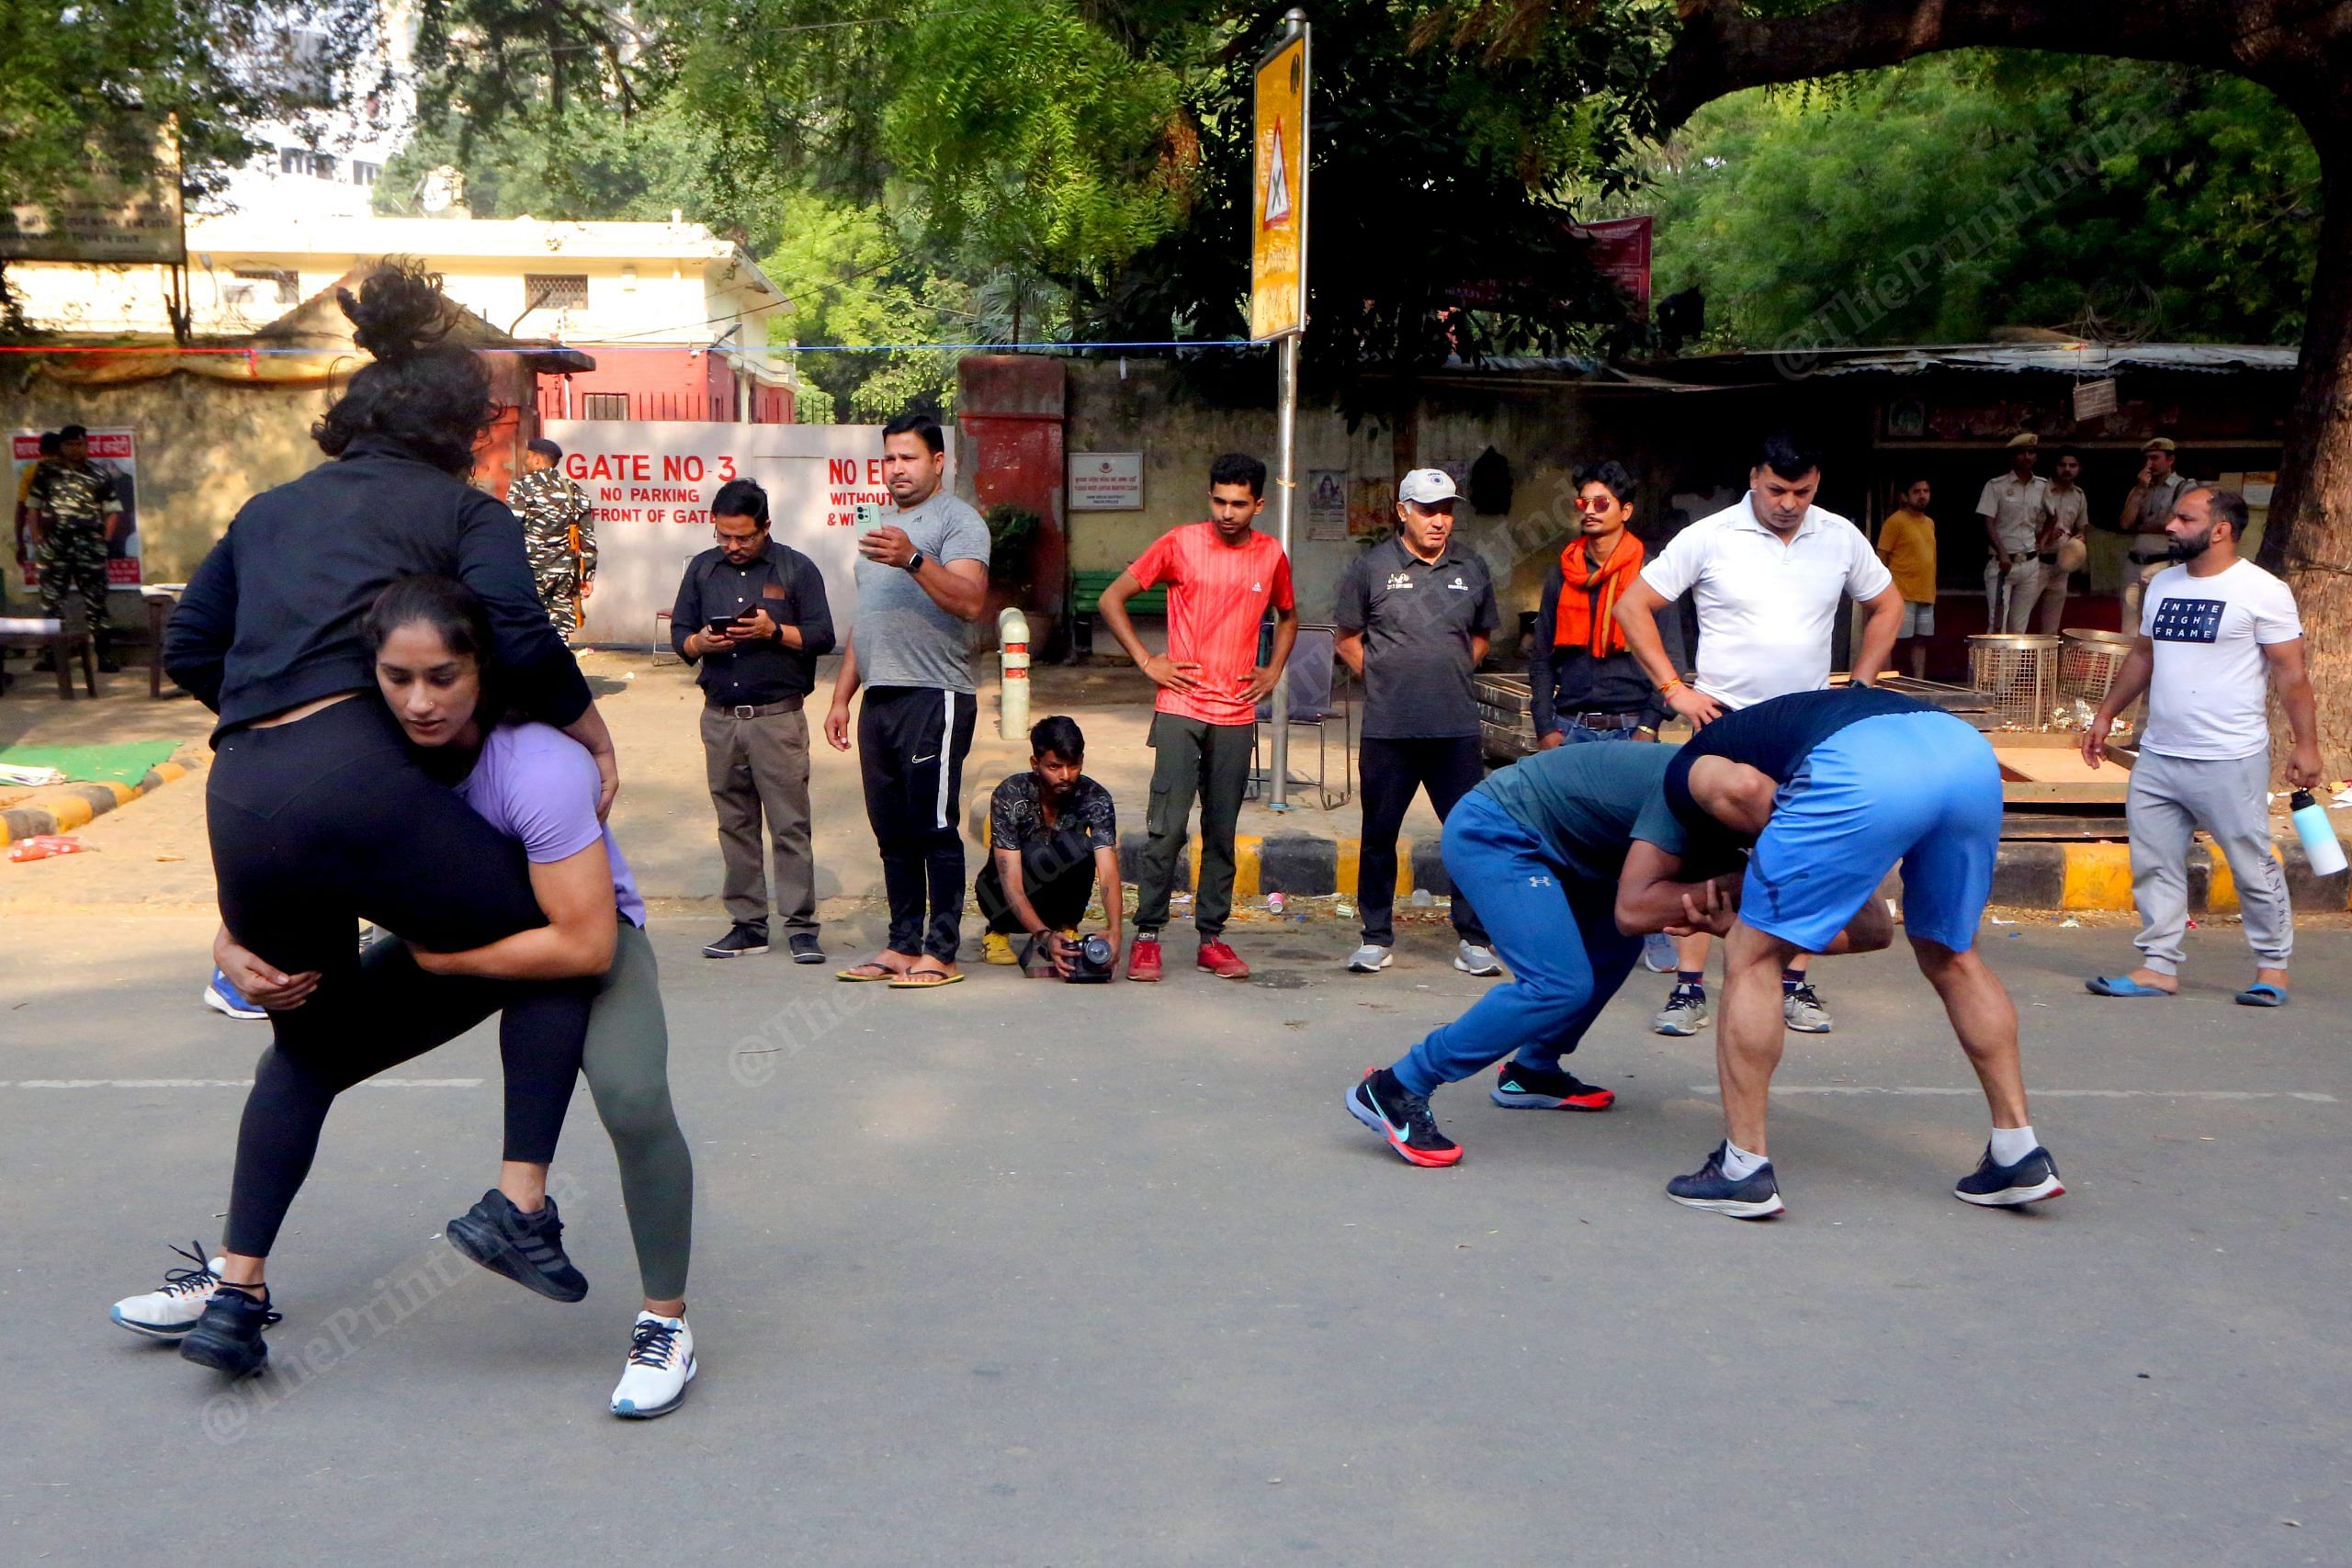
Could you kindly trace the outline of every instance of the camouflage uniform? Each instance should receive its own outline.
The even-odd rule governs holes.
[[[590,508],[581,490],[553,467],[517,476],[510,487],[508,504],[523,525],[528,560],[552,624],[569,641],[579,626],[581,586],[594,580],[597,558]],[[578,533],[576,554],[572,535]]]
[[[107,634],[107,549],[104,531],[107,515],[121,509],[113,476],[85,461],[78,463],[59,459],[40,468],[27,494],[28,504],[41,513],[42,539],[35,553],[42,615],[56,617],[68,594],[78,592],[87,612],[88,624],[103,643]]]

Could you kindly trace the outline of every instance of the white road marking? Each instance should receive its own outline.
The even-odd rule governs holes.
[[[2029,1087],[2030,1099],[2077,1098],[2174,1100],[2239,1101],[2284,1099],[2317,1103],[2338,1103],[2335,1095],[2314,1091],[2161,1090],[2110,1089],[2052,1089]],[[1773,1085],[1770,1092],[1775,1095],[1860,1095],[1954,1097],[1978,1097],[1983,1091],[1975,1087],[1818,1085]],[[1690,1085],[1691,1093],[1719,1095],[1719,1083]]]
[[[251,1089],[254,1079],[173,1078],[94,1079],[37,1079],[10,1082],[0,1080],[0,1087],[28,1089]],[[485,1080],[478,1077],[452,1078],[376,1078],[364,1080],[357,1088],[419,1089],[472,1089],[481,1087]]]

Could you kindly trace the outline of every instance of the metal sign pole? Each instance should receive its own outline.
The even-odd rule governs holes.
[[[1277,485],[1279,540],[1285,558],[1291,553],[1295,492],[1295,435],[1300,333],[1286,334],[1280,344],[1280,381],[1278,420],[1278,466]],[[1272,786],[1270,810],[1288,811],[1288,701],[1289,673],[1286,662],[1272,693],[1272,720],[1270,754]]]

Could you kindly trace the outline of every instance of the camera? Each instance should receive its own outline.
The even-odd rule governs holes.
[[[1100,934],[1091,934],[1068,943],[1069,970],[1065,978],[1071,983],[1099,983],[1110,981],[1114,975],[1118,953],[1108,939]],[[1051,976],[1046,937],[1032,937],[1022,956],[1021,964],[1025,973],[1041,976]]]

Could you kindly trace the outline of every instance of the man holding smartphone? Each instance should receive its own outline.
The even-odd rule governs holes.
[[[711,502],[715,546],[688,562],[673,612],[673,643],[682,659],[700,664],[697,679],[707,699],[700,726],[724,865],[723,895],[731,929],[703,950],[707,958],[732,958],[768,951],[768,889],[763,868],[761,829],[763,815],[772,846],[778,904],[795,963],[823,961],[817,919],[809,803],[809,741],[803,704],[814,686],[815,660],[834,647],[835,636],[821,572],[809,558],[771,538],[768,497],[756,481],[739,478],[724,485]]]

